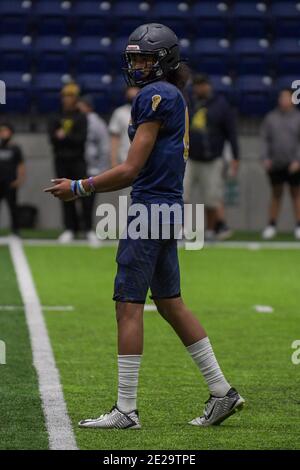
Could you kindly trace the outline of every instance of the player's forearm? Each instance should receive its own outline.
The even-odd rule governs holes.
[[[135,168],[130,166],[127,162],[125,162],[97,176],[93,177],[93,185],[96,192],[109,192],[125,188],[131,185],[137,175],[137,172]],[[86,191],[90,191],[91,187],[89,182],[87,179],[82,181],[83,186]]]
[[[120,141],[120,139],[118,136],[112,135],[111,138],[111,167],[114,168],[118,163],[117,158]]]

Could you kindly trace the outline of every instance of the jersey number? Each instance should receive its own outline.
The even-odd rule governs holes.
[[[184,151],[183,156],[185,161],[188,159],[189,155],[189,116],[188,109],[186,106],[185,113],[185,131],[183,139],[184,149]]]

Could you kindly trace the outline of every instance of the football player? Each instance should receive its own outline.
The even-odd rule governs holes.
[[[74,197],[87,195],[94,191],[103,192],[118,190],[132,185],[132,204],[142,203],[151,211],[151,204],[183,205],[183,180],[189,144],[189,121],[186,103],[181,91],[185,84],[186,74],[180,58],[178,39],[174,32],[164,25],[153,23],[140,26],[131,34],[125,52],[127,81],[131,85],[141,88],[133,103],[129,133],[132,143],[126,161],[112,169],[92,178],[75,181],[63,179],[54,180],[54,186],[46,190],[62,200],[68,200]],[[210,395],[202,415],[190,421],[191,425],[206,426],[219,424],[243,406],[244,400],[225,378],[217,361],[208,337],[198,320],[183,302],[180,291],[180,278],[177,251],[177,240],[172,229],[171,236],[166,239],[160,235],[157,239],[128,237],[120,239],[117,257],[118,268],[115,280],[114,293],[118,331],[118,400],[110,411],[94,419],[85,419],[78,424],[85,428],[96,428],[139,429],[141,425],[136,405],[139,372],[143,350],[143,313],[146,296],[149,288],[159,313],[174,329],[206,381]]]

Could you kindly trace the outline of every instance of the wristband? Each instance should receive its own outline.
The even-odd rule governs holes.
[[[76,193],[76,189],[77,183],[76,185],[76,180],[72,180],[71,183],[71,190],[74,196],[78,195]]]
[[[92,192],[92,193],[96,191],[96,189],[94,185],[94,179],[92,176],[88,178],[88,183],[90,188],[90,192]]]
[[[86,197],[91,195],[91,192],[87,192],[84,187],[82,183],[82,180],[78,180],[77,183],[78,193],[79,193],[81,197]]]

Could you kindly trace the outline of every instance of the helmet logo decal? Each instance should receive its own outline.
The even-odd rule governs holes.
[[[156,111],[156,110],[159,105],[161,101],[162,100],[161,95],[153,95],[152,98],[152,110],[155,111]]]
[[[138,51],[140,50],[140,46],[138,45],[127,45],[126,50],[127,51]]]

